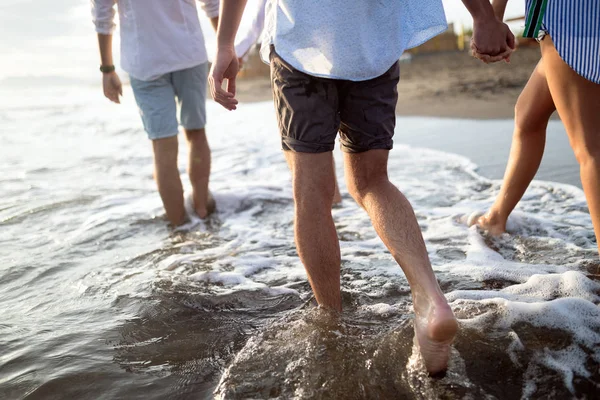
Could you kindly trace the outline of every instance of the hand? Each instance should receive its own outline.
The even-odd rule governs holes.
[[[509,49],[503,53],[496,56],[492,56],[484,54],[479,53],[478,50],[474,44],[471,38],[470,50],[473,57],[478,59],[487,64],[493,63],[504,60],[506,63],[510,63],[510,58],[513,51],[512,49]]]
[[[494,17],[474,21],[473,34],[471,45],[472,54],[476,57],[487,63],[505,60],[510,61],[510,54],[515,50],[515,38],[508,26]]]
[[[110,100],[115,103],[120,104],[119,96],[122,96],[122,86],[121,82],[117,73],[113,71],[112,73],[103,73],[103,87],[104,95]]]
[[[236,76],[239,70],[239,64],[238,59],[233,48],[218,48],[217,53],[208,78],[213,99],[224,107],[229,110],[235,110],[238,102],[235,98]],[[222,88],[223,81],[227,78],[227,91]]]

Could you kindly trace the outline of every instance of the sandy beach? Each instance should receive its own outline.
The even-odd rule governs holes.
[[[401,78],[398,86],[399,98],[397,108],[398,115],[407,116],[423,116],[477,119],[498,119],[513,118],[514,106],[521,91],[540,58],[540,53],[538,47],[524,47],[518,49],[513,55],[511,63],[499,63],[487,65],[470,56],[468,52],[451,52],[416,55],[409,60],[401,62]],[[241,102],[263,101],[272,99],[269,78],[265,70],[261,70],[263,76],[238,80],[237,94]]]
[[[468,52],[453,52],[429,54],[415,56],[409,61],[401,63],[401,79],[398,86],[399,98],[396,112],[401,117],[429,117],[477,120],[482,125],[478,132],[422,130],[416,134],[399,130],[395,139],[399,143],[445,151],[466,156],[479,166],[479,172],[492,179],[502,179],[509,152],[512,134],[512,122],[499,124],[495,120],[513,121],[514,107],[520,93],[540,58],[539,47],[520,47],[513,55],[511,62],[486,65],[470,56]],[[548,128],[548,137],[544,158],[536,179],[571,184],[581,188],[579,169],[562,125],[556,113]],[[267,101],[272,99],[269,79],[266,75],[262,77],[239,79],[236,92],[241,102]]]

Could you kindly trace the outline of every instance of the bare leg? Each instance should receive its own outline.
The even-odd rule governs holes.
[[[215,202],[209,190],[209,183],[211,164],[211,154],[206,135],[205,129],[191,130],[185,130],[189,151],[188,173],[193,190],[194,209],[200,218],[205,218],[215,210]]]
[[[345,173],[349,191],[358,204],[366,210],[376,231],[404,272],[410,285],[416,317],[415,326],[418,343],[428,371],[432,374],[444,371],[447,367],[450,347],[458,328],[457,322],[440,288],[432,269],[416,217],[410,204],[404,196],[389,180],[387,174],[388,150],[372,150],[362,153],[350,153],[345,155]]]
[[[335,160],[333,156],[333,153],[328,153],[331,154],[331,158],[333,167],[334,175],[335,187],[333,200],[332,204],[335,205],[339,204],[343,201],[342,200],[336,175],[335,174]],[[290,161],[290,158],[286,156],[286,161],[291,171],[292,168]]]
[[[488,212],[475,222],[493,235],[499,235],[505,231],[508,217],[522,197],[537,172],[542,159],[545,144],[547,124],[555,108],[546,79],[543,62],[540,61],[531,76],[520,96],[515,107],[515,126],[510,154],[501,189],[494,203]]]
[[[334,194],[335,176],[331,160],[331,153],[299,153],[285,150],[286,159],[291,169],[293,178],[293,191],[295,207],[295,234],[296,244],[299,256],[307,272],[308,278],[319,305],[341,312],[340,277],[340,267],[341,259],[338,239],[331,212],[332,203]]]
[[[580,174],[590,213],[595,232],[597,243],[600,249],[600,195],[600,85],[587,80],[579,75],[564,62],[556,50],[551,37],[547,36],[541,43],[542,56],[546,69],[548,84],[559,114],[566,128],[570,143],[580,166]]]
[[[335,184],[335,188],[333,200],[333,204],[336,205],[341,203],[342,201],[341,195],[335,172],[335,159],[332,153],[332,161],[334,173]]]
[[[178,137],[174,136],[168,138],[153,140],[154,163],[155,171],[154,175],[163,204],[166,211],[167,217],[171,224],[176,226],[182,224],[185,220],[185,214],[183,194],[183,189],[177,164],[178,148]]]

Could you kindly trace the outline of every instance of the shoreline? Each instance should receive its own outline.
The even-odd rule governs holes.
[[[540,58],[539,47],[520,47],[513,55],[511,63],[484,64],[470,56],[467,52],[448,52],[414,56],[409,62],[400,62],[399,98],[395,113],[401,118],[430,118],[437,121],[444,118],[447,128],[435,122],[435,128],[405,134],[398,126],[395,140],[399,143],[445,151],[467,157],[478,165],[478,172],[490,179],[502,179],[512,140],[514,108],[519,95]],[[569,144],[564,128],[555,112],[548,127],[545,155],[535,179],[574,185],[581,188],[578,165]],[[272,100],[269,76],[238,79],[236,94],[241,103],[249,103]],[[461,132],[460,119],[481,125],[476,134]]]
[[[408,61],[400,62],[400,81],[398,87],[399,96],[396,111],[397,115],[451,118],[462,118],[483,120],[496,119],[512,119],[514,115],[514,107],[520,93],[540,58],[539,47],[520,47],[513,55],[511,63],[499,63],[486,65],[472,57],[466,52],[441,52],[414,56]],[[240,102],[251,102],[272,100],[269,75],[237,79],[237,95]]]

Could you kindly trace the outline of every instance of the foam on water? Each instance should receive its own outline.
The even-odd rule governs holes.
[[[23,304],[27,305],[28,316],[44,323],[64,324],[63,311],[75,312],[86,303],[88,316],[101,309],[112,322],[101,331],[118,338],[113,362],[144,377],[201,376],[208,394],[220,378],[217,394],[224,398],[273,397],[327,398],[336,393],[347,398],[472,398],[587,397],[600,388],[600,290],[596,244],[583,193],[574,187],[546,182],[534,182],[508,223],[509,234],[495,239],[464,223],[471,213],[489,208],[500,185],[478,175],[474,163],[457,155],[402,145],[400,136],[390,156],[390,177],[411,201],[423,232],[433,267],[461,325],[447,377],[436,382],[427,378],[414,348],[409,288],[404,275],[373,230],[367,216],[348,195],[343,179],[342,154],[334,153],[344,204],[332,210],[341,244],[344,318],[334,323],[308,307],[313,299],[293,243],[293,206],[289,173],[281,152],[272,103],[244,104],[230,114],[210,101],[208,133],[213,151],[211,185],[217,204],[217,214],[203,222],[192,216],[189,224],[175,232],[166,230],[151,174],[151,156],[130,95],[121,107],[107,106],[96,92],[93,97],[48,94],[36,98],[35,136],[14,136],[25,125],[32,107],[25,100],[2,105],[0,117],[10,123],[0,137],[6,144],[0,151],[0,171],[7,194],[0,202],[0,243],[11,243],[10,253],[3,244],[0,294],[10,326],[3,332],[17,344]],[[441,121],[438,127],[457,134],[470,128],[469,121]],[[198,340],[207,356],[194,356],[179,347],[192,348]],[[398,126],[409,132],[418,119],[399,119]],[[32,301],[32,291],[47,295]],[[69,139],[56,141],[57,131]],[[28,157],[18,155],[28,147]],[[499,373],[507,380],[497,383]],[[32,269],[30,259],[39,260]]]

